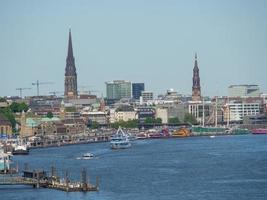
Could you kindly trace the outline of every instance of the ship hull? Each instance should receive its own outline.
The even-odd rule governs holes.
[[[14,155],[28,155],[29,154],[29,150],[15,150],[11,153]]]
[[[261,134],[259,135],[263,134],[267,134],[267,129],[253,129],[251,132],[251,133],[256,135]]]

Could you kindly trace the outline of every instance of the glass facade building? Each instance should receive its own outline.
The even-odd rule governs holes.
[[[132,89],[131,87],[131,83],[130,81],[120,80],[113,80],[115,81],[107,82],[106,83],[106,89],[107,99],[119,99],[117,100],[124,98],[131,98]]]
[[[145,89],[145,87],[144,83],[132,83],[132,95],[133,99],[139,99],[141,95],[142,91],[146,90]]]

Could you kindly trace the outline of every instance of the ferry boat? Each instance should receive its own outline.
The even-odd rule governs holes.
[[[123,149],[131,147],[131,143],[128,137],[123,131],[120,126],[117,131],[111,138],[110,145],[111,149]]]
[[[172,132],[171,136],[174,137],[186,137],[190,136],[190,131],[186,128],[183,127],[179,129],[174,131],[175,132]]]
[[[251,132],[253,134],[267,134],[267,128],[259,128],[255,129],[252,129]]]

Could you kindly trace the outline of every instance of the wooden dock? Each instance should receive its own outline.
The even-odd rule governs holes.
[[[75,182],[70,180],[67,173],[63,180],[61,177],[56,176],[54,167],[52,167],[52,169],[51,176],[47,176],[45,171],[41,170],[24,170],[22,176],[18,173],[14,174],[7,174],[9,173],[4,174],[0,174],[0,185],[29,185],[34,187],[35,188],[41,188],[39,187],[54,189],[69,192],[79,192],[98,191],[99,189],[99,182],[97,177],[96,184],[96,185],[87,182],[88,179],[86,170],[83,168],[81,172],[81,181]]]

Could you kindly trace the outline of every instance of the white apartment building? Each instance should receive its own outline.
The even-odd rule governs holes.
[[[137,115],[136,111],[118,111],[120,112],[115,112],[115,121],[127,121],[137,119]]]
[[[142,98],[144,102],[153,100],[153,92],[147,91],[142,91],[141,94]]]
[[[254,116],[260,114],[260,103],[255,103],[237,102],[233,102],[225,105],[226,108],[224,112],[224,120],[227,121],[229,117],[229,121],[239,121],[243,120],[243,117],[246,116]],[[230,114],[229,112],[230,109]]]

